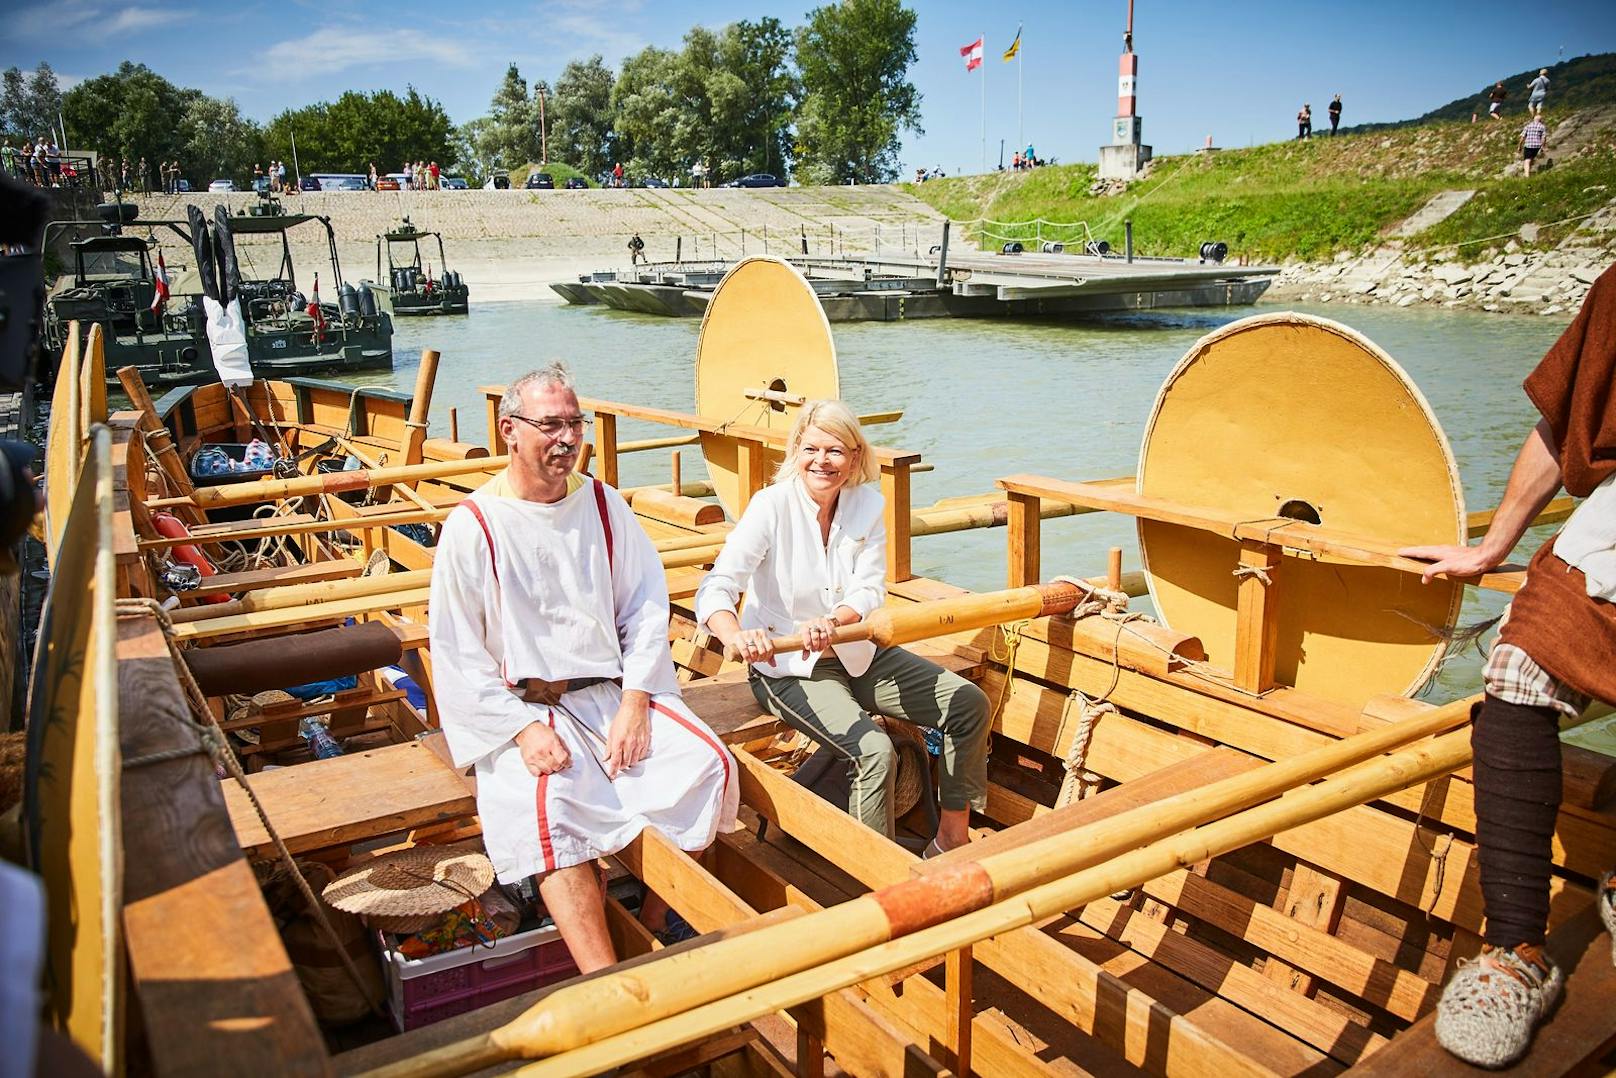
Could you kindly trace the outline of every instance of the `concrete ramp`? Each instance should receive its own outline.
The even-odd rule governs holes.
[[[1391,237],[1411,237],[1437,224],[1466,204],[1475,194],[1475,190],[1449,190],[1437,193],[1422,207],[1412,215],[1390,229],[1386,234]]]

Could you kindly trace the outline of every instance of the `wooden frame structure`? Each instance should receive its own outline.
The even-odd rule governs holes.
[[[1127,1068],[1158,1074],[1334,1072],[1351,1066],[1442,1068],[1424,1031],[1445,973],[1479,946],[1473,796],[1467,770],[1424,755],[1433,776],[1197,857],[1015,928],[927,952],[893,971],[847,981],[859,969],[824,962],[801,974],[839,985],[755,1018],[727,997],[699,1005],[711,1030],[681,1040],[665,1022],[636,1031],[630,1073],[817,1074],[833,1060],[851,1074],[1071,1074]],[[1400,723],[1452,724],[1420,702],[1387,697],[1355,710],[1272,683],[1265,588],[1254,573],[1241,593],[1242,648],[1228,676],[1208,677],[1190,645],[1134,644],[1067,616],[949,633],[926,644],[929,655],[975,679],[996,704],[988,805],[973,852],[924,863],[789,779],[797,736],[759,711],[739,669],[711,649],[687,601],[728,526],[677,520],[652,498],[640,519],[664,555],[674,606],[670,630],[688,701],[736,752],[746,825],[695,860],[648,832],[616,858],[705,934],[670,951],[689,953],[1057,837],[1075,849],[1160,815],[1189,795],[1365,734],[1391,738]],[[184,596],[176,633],[191,645],[286,633],[355,615],[394,623],[429,679],[424,582],[432,552],[394,525],[436,522],[502,462],[493,415],[500,388],[486,387],[492,445],[426,439],[408,398],[367,393],[346,401],[311,383],[259,383],[237,404],[198,393],[168,404],[166,429],[142,411],[113,415],[115,548],[122,594],[156,595],[148,554],[174,546],[147,528],[153,507],[199,508],[169,466],[170,446],[213,432],[271,426],[295,453],[329,441],[373,469],[447,465],[389,476],[367,505],[317,493],[304,512],[266,523],[197,523],[197,544],[277,536],[293,546],[297,563],[229,573]],[[247,797],[192,755],[127,774],[124,784],[127,948],[151,1060],[158,1073],[212,1073],[227,1067],[319,1074],[425,1074],[452,1044],[508,1026],[559,986],[334,1056],[326,1051],[247,869],[271,844]],[[339,860],[357,847],[475,832],[475,799],[430,744],[437,719],[364,677],[353,696],[325,706],[394,734],[397,744],[255,775],[251,786],[294,854]],[[1009,585],[1040,580],[1040,520],[1076,512],[1119,510],[1223,528],[1229,523],[1130,496],[1124,479],[1086,484],[1019,475],[1001,481],[1002,494],[915,510],[909,485],[919,454],[880,450],[889,532],[889,604],[897,609],[965,594],[911,573],[911,537],[966,526],[1007,525]],[[1616,843],[1616,761],[1567,747],[1567,793],[1556,841],[1553,922],[1564,941],[1588,940],[1589,884]],[[118,628],[125,756],[163,751],[189,719],[158,627],[149,617],[125,617]],[[597,424],[592,462],[603,480],[618,477],[620,418],[702,434],[722,425],[681,413],[588,399]],[[1282,546],[1251,535],[1241,558],[1283,584],[1283,559],[1300,550],[1392,563],[1396,556],[1356,536],[1286,534]],[[1608,1051],[1613,1019],[1580,1009],[1554,1037],[1562,1072]],[[615,903],[608,916],[624,965],[652,976],[661,948]],[[760,489],[762,451],[783,443],[783,432],[726,426],[754,467],[747,493]],[[536,1064],[532,1073],[592,1073],[606,1041]],[[358,578],[358,566],[379,550],[400,570],[389,584]],[[269,711],[260,723],[270,744],[307,709]],[[1081,775],[1088,796],[1060,804],[1069,775]],[[1476,583],[1509,591],[1519,578],[1506,570]],[[346,532],[355,547],[336,553],[317,537]],[[235,595],[228,610],[196,605],[204,595]],[[690,434],[647,440],[677,453]]]

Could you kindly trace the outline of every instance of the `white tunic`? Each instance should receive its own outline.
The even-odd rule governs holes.
[[[554,504],[514,498],[497,478],[447,517],[435,554],[430,603],[430,634],[435,697],[449,749],[458,766],[475,765],[484,844],[502,883],[619,851],[646,826],[654,826],[687,851],[709,846],[719,828],[733,826],[740,796],[732,757],[680,698],[668,642],[668,604],[664,571],[647,536],[618,492],[589,480]],[[565,694],[557,706],[524,703],[514,686],[530,676],[544,679],[621,678],[622,687],[652,693],[650,754],[639,764],[608,781],[601,759],[623,690],[609,681]],[[570,751],[572,764],[553,775],[531,776],[513,737],[535,720],[552,726]]]
[[[837,607],[846,606],[864,618],[884,604],[886,592],[884,500],[878,488],[867,484],[841,489],[827,541],[822,541],[816,506],[795,476],[761,490],[750,502],[696,594],[696,619],[702,627],[718,610],[734,611],[743,591],[747,599],[739,620],[743,629],[764,629],[772,638],[790,634],[804,621],[831,615]],[[809,676],[820,653],[776,655],[771,662],[754,664],[761,673],[774,677]],[[868,669],[876,650],[874,643],[860,641],[833,645],[833,651],[851,676],[859,676]]]

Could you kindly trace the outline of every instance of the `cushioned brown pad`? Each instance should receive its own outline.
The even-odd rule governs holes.
[[[357,625],[230,645],[188,650],[182,654],[205,695],[246,694],[346,676],[398,663],[403,653],[399,637],[387,626],[377,621]]]

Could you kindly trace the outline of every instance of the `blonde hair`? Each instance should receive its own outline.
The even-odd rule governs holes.
[[[816,400],[806,402],[799,412],[789,433],[784,458],[772,481],[778,483],[797,475],[799,470],[797,459],[803,441],[809,428],[817,428],[834,438],[856,455],[853,469],[845,484],[850,487],[878,479],[880,471],[878,462],[854,412],[841,400]]]

